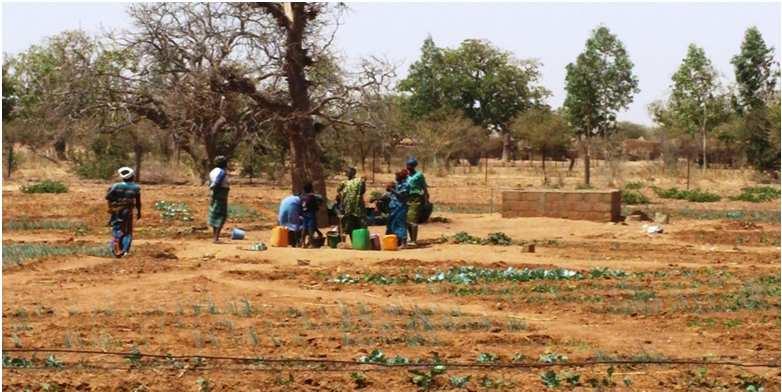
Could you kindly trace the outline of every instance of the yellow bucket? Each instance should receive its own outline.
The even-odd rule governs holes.
[[[382,244],[382,250],[387,251],[393,251],[397,250],[398,246],[398,240],[396,235],[392,234],[388,235],[384,235],[381,242]]]
[[[270,242],[270,246],[277,247],[287,247],[289,243],[288,234],[289,234],[287,228],[281,226],[277,226],[272,229],[272,233]]]

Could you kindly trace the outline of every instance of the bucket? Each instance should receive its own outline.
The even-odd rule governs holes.
[[[281,226],[277,226],[272,229],[272,234],[271,239],[269,245],[276,247],[288,247],[288,232],[287,228]]]
[[[378,234],[371,234],[370,237],[371,250],[378,250],[378,252],[381,248],[381,243],[380,238]]]
[[[330,232],[326,235],[328,246],[329,248],[336,249],[338,244],[341,242],[339,233],[335,232]]]
[[[323,235],[317,235],[310,238],[310,243],[313,249],[314,248],[319,248],[323,246],[326,239]]]
[[[233,228],[231,232],[231,239],[234,240],[243,240],[245,237],[246,232],[244,230],[237,228]]]
[[[398,239],[396,235],[394,234],[389,234],[391,235],[386,235],[382,237],[382,250],[390,251],[394,251],[397,250],[398,246]]]
[[[362,228],[353,230],[352,234],[351,243],[353,249],[358,250],[366,250],[370,249],[371,244],[370,243],[369,232],[367,228]]]

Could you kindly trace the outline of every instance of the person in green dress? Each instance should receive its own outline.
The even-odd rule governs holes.
[[[363,196],[366,190],[365,180],[362,178],[356,178],[356,169],[351,167],[346,170],[347,179],[338,186],[336,200],[342,212],[341,226],[342,232],[347,234],[352,237],[353,230],[366,227],[366,211]]]
[[[429,196],[427,184],[424,176],[422,172],[416,170],[418,163],[415,158],[409,158],[406,163],[406,168],[408,172],[407,182],[408,192],[408,203],[407,220],[408,232],[410,239],[407,245],[411,247],[415,247],[418,236],[418,227],[419,217],[423,205],[429,203]]]
[[[214,243],[220,243],[219,236],[227,217],[228,211],[228,200],[229,186],[227,170],[227,158],[221,155],[216,157],[214,163],[216,167],[209,173],[209,187],[211,191],[211,196],[208,214],[208,223],[213,229]]]

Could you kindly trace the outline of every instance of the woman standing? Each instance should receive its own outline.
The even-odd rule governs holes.
[[[228,209],[227,200],[228,200],[229,186],[227,170],[227,158],[221,155],[216,157],[214,163],[216,167],[209,173],[209,187],[211,191],[211,196],[208,214],[208,223],[213,229],[214,243],[219,243],[219,236],[223,226],[227,218]]]
[[[139,185],[134,182],[134,170],[128,167],[122,167],[117,171],[122,181],[112,185],[107,192],[106,198],[110,215],[110,226],[112,226],[112,235],[111,250],[115,257],[119,258],[125,256],[129,251],[132,243],[133,221],[133,208],[137,210],[137,219],[141,219],[141,202],[140,189]]]
[[[408,207],[407,203],[409,187],[406,181],[407,177],[407,170],[403,170],[395,174],[396,183],[389,183],[386,189],[388,193],[389,202],[388,205],[390,210],[388,220],[386,234],[393,234],[397,236],[398,241],[400,248],[405,247],[407,240],[407,221]]]
[[[418,223],[421,217],[421,211],[423,206],[429,203],[429,198],[428,187],[424,176],[422,172],[416,170],[418,162],[415,158],[409,158],[406,163],[406,167],[408,174],[407,181],[409,195],[408,202],[408,208],[407,223],[410,236],[410,246],[416,246],[416,242],[418,237]]]

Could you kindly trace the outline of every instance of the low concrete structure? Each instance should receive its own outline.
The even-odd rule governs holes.
[[[501,212],[502,216],[507,218],[524,217],[546,217],[607,222],[616,222],[621,220],[621,192],[617,190],[576,190],[572,191],[556,190],[504,190],[502,194],[502,205]]]

